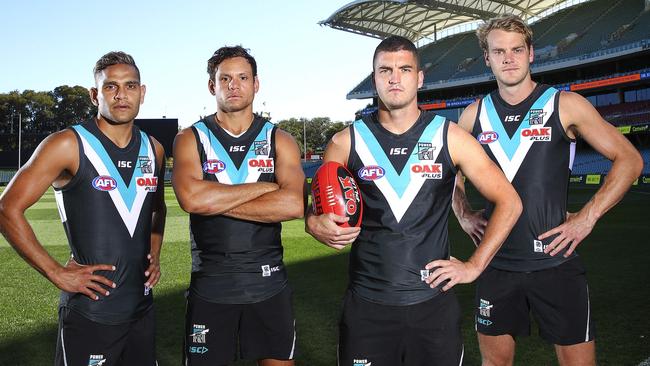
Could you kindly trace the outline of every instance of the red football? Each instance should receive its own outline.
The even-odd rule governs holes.
[[[336,162],[331,161],[322,164],[316,172],[312,180],[312,201],[314,213],[318,215],[325,213],[333,213],[340,216],[345,216],[349,217],[349,221],[339,225],[345,227],[359,227],[361,223],[363,206],[362,201],[361,194],[352,174],[342,165]]]

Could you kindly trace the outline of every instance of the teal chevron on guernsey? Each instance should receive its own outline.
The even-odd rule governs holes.
[[[116,182],[116,189],[107,191],[130,234],[132,237],[135,230],[142,206],[147,195],[150,191],[140,186],[136,183],[139,178],[154,179],[154,173],[153,169],[146,173],[143,172],[144,169],[134,169],[131,179],[128,186],[124,181],[105,148],[101,143],[94,135],[81,125],[76,125],[72,126],[78,133],[83,146],[84,153],[100,176],[107,176],[113,178]],[[147,156],[152,163],[152,166],[156,166],[156,158],[151,145],[147,136],[144,132],[140,131],[140,144],[138,156]]]
[[[237,184],[257,182],[261,172],[259,169],[249,169],[248,161],[261,157],[268,157],[270,153],[270,149],[266,149],[265,154],[257,154],[254,148],[250,148],[240,166],[236,167],[234,162],[233,162],[223,146],[208,127],[202,120],[194,124],[208,160],[216,160],[221,161],[225,165],[224,169],[214,173],[219,182],[226,184]],[[274,125],[266,120],[265,124],[254,141],[266,141],[267,146],[271,146],[272,133]]]
[[[484,100],[485,106],[484,110],[487,110],[488,118],[491,122],[492,130],[497,133],[499,137],[498,142],[501,146],[509,159],[512,160],[513,156],[517,150],[520,144],[520,137],[523,129],[531,126],[525,121],[529,121],[530,115],[530,109],[527,113],[519,127],[512,137],[509,137],[502,123],[493,123],[493,121],[501,121],[496,111],[491,97],[489,93]],[[531,110],[541,109],[550,101],[552,102],[555,94],[557,90],[553,88],[548,88],[535,102],[531,108]]]
[[[534,126],[541,127],[545,126],[555,108],[554,104],[555,94],[559,91],[554,88],[548,88],[533,104],[516,131],[511,138],[508,135],[497,113],[490,95],[488,94],[483,100],[484,106],[480,112],[479,119],[482,131],[492,131],[497,133],[498,139],[488,144],[489,147],[509,181],[512,182],[528,151],[535,141],[531,139],[522,139],[521,137],[524,130],[531,127],[530,120],[532,110],[543,110],[536,118],[542,118],[541,121],[547,121]],[[541,116],[547,116],[544,120]]]
[[[419,162],[416,145],[402,172],[398,173],[375,137],[362,119],[354,123],[355,142],[357,153],[365,166],[381,166],[385,172],[385,176],[373,181],[385,197],[397,221],[399,222],[416,196],[426,179],[422,175],[412,174],[411,166]],[[435,161],[443,146],[443,129],[445,118],[437,115],[432,122],[427,126],[417,142],[430,142],[434,148],[430,161]]]

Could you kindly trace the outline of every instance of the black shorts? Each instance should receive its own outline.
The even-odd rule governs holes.
[[[290,360],[294,358],[296,341],[295,322],[292,305],[292,289],[287,285],[281,292],[266,300],[250,304],[221,304],[213,303],[188,295],[183,353],[185,365],[199,366],[204,365],[208,366],[229,364],[237,359],[237,347],[239,346],[239,358],[252,360],[269,359]]]
[[[539,326],[540,336],[548,342],[558,345],[572,345],[594,340],[595,330],[592,322],[588,288],[584,268],[578,256],[553,268],[532,272],[513,272],[500,270],[488,267],[477,280],[476,313],[476,331],[486,335],[499,335],[526,336],[530,334],[530,312]]]
[[[413,366],[422,365],[457,366],[462,363],[463,349],[460,321],[460,308],[455,294],[450,290],[422,303],[405,306],[394,306],[377,304],[365,300],[348,290],[344,300],[343,311],[340,323],[338,366],[393,366],[406,365]]]
[[[59,309],[59,323],[55,361],[55,366],[95,366],[135,365],[152,366],[157,365],[155,354],[155,320],[153,307],[140,319],[130,323],[115,325],[107,325],[94,322],[71,309],[63,307]]]

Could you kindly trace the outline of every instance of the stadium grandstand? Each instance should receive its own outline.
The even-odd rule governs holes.
[[[608,121],[618,128],[641,152],[645,163],[643,172],[637,184],[650,185],[650,0],[495,1],[485,0],[401,0],[393,1],[371,0],[356,0],[339,9],[319,24],[348,32],[381,39],[394,35],[403,36],[418,44],[421,64],[425,74],[424,84],[418,95],[420,108],[431,110],[456,121],[465,107],[496,88],[496,83],[485,62],[474,31],[481,22],[495,16],[506,13],[517,14],[531,24],[534,34],[535,61],[531,67],[534,80],[554,86],[558,89],[577,92],[586,97]],[[571,181],[575,183],[599,184],[612,166],[609,161],[579,140]],[[376,94],[369,75],[347,94],[348,99],[373,99],[366,108],[358,112],[356,118],[375,111],[377,107]]]

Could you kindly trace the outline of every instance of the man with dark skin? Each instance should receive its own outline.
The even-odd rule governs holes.
[[[140,83],[140,73],[132,57],[122,52],[110,52],[99,59],[94,69],[95,87],[90,89],[91,100],[98,108],[97,117],[48,136],[39,146],[31,158],[18,172],[0,197],[0,227],[5,238],[26,261],[62,291],[59,312],[59,327],[55,365],[87,365],[92,362],[106,366],[131,364],[156,366],[152,288],[158,283],[160,276],[159,259],[166,213],[163,188],[164,152],[160,144],[133,125],[144,98],[145,86]],[[37,202],[50,186],[54,188],[56,200],[72,253],[65,267],[53,259],[38,240],[24,214],[25,210]]]

